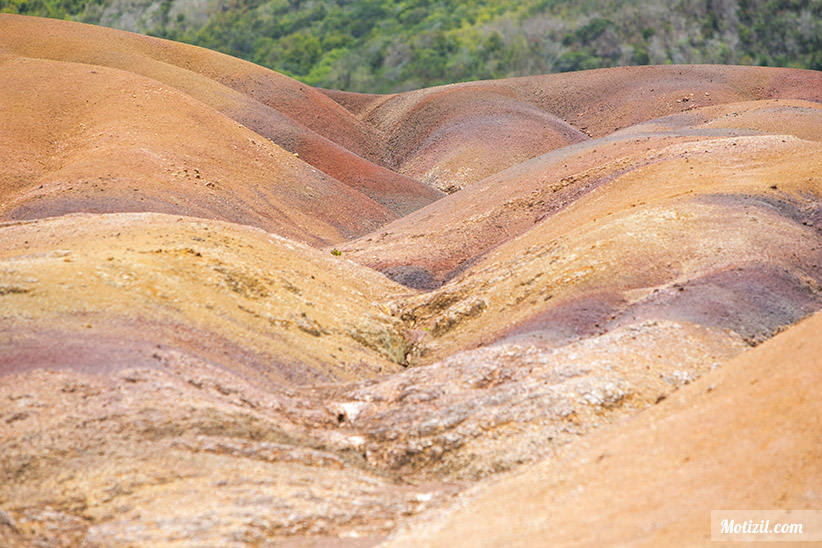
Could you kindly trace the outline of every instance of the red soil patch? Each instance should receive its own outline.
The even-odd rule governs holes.
[[[384,136],[386,154],[384,160],[386,165],[445,191],[453,192],[539,154],[585,140],[586,136],[554,116],[514,98],[512,93],[482,85],[439,88],[407,93],[388,98],[370,111],[365,119],[379,129]]]
[[[378,158],[372,130],[321,92],[282,75],[247,62],[197,47],[132,34],[105,28],[53,20],[7,15],[0,15],[3,27],[0,45],[6,52],[26,57],[58,60],[120,69],[159,81],[167,87],[172,87],[228,116],[300,157],[320,170],[386,205],[399,215],[437,199],[440,195],[420,183],[380,167],[368,160]],[[393,188],[393,192],[386,195],[385,187]]]
[[[366,233],[395,217],[389,210],[308,165],[225,116],[156,81],[117,70],[74,63],[8,57],[0,67],[0,85],[5,106],[0,122],[6,143],[0,150],[3,166],[1,219],[28,219],[78,212],[152,211],[219,219],[256,226],[314,244],[337,243],[356,234]]]

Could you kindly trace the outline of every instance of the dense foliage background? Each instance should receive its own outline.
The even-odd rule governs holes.
[[[312,85],[356,91],[390,92],[452,82],[635,64],[698,63],[755,64],[822,69],[822,0],[613,0],[591,1],[535,0],[515,2],[495,0],[119,0],[0,0],[0,11],[79,20],[196,44],[247,59],[293,76]]]

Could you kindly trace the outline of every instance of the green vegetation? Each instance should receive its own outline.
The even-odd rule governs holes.
[[[175,0],[0,0],[0,11],[70,19],[116,27],[208,47],[278,70],[314,86],[372,92],[388,92],[452,82],[635,64],[694,63],[756,64],[822,69],[822,0],[677,0],[615,0],[593,1],[533,0],[515,3],[498,0]]]

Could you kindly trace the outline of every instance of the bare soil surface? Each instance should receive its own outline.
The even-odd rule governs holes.
[[[633,67],[461,84],[385,96],[318,90],[260,67],[196,47],[74,23],[0,14],[0,344],[0,546],[120,547],[279,546],[362,548],[376,546],[706,546],[711,508],[820,508],[818,347],[822,284],[822,73],[789,69],[715,66]]]
[[[472,489],[446,514],[429,514],[416,521],[385,546],[529,546],[549,544],[557,546],[710,546],[710,509],[819,509],[822,497],[817,487],[822,479],[818,416],[822,409],[814,388],[820,381],[818,332],[822,329],[822,316],[817,315],[749,352],[734,359],[654,407],[609,430],[593,434],[538,465]]]

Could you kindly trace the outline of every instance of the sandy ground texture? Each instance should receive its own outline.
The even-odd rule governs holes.
[[[819,440],[822,428],[818,419],[822,406],[816,392],[822,373],[819,356],[822,316],[816,315],[677,392],[659,405],[610,430],[594,434],[539,465],[476,488],[462,498],[449,513],[423,516],[386,546],[578,546],[710,546],[710,509],[818,509],[822,503],[822,455]],[[781,546],[809,546],[814,543],[783,542]]]
[[[710,508],[721,505],[795,509],[819,507],[818,347],[822,283],[822,73],[789,69],[709,66],[634,67],[454,85],[385,96],[318,90],[255,65],[191,46],[80,24],[0,14],[0,326],[0,546],[122,547],[276,546],[365,548],[375,546],[694,546],[705,545]]]

